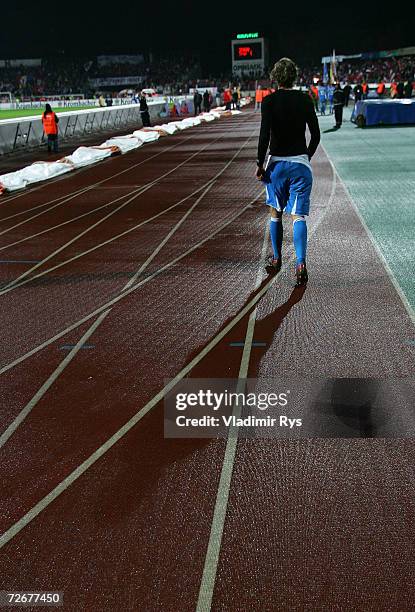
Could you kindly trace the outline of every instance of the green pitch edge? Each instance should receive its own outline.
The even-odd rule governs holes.
[[[415,127],[406,126],[398,127],[390,127],[358,128],[349,121],[350,111],[346,109],[344,126],[338,131],[323,133],[333,127],[334,121],[332,116],[319,118],[322,132],[322,143],[359,210],[375,241],[387,262],[397,282],[411,306],[415,311]]]

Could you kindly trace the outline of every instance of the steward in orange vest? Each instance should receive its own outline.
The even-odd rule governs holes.
[[[260,106],[262,102],[264,95],[263,96],[264,93],[260,86],[258,86],[258,88],[255,93],[255,109],[258,109]]]
[[[50,105],[46,104],[44,112],[42,116],[42,121],[44,133],[47,135],[48,152],[51,152],[52,148],[54,152],[58,152],[58,125],[59,119],[52,109]]]
[[[382,97],[385,93],[385,84],[384,82],[380,82],[377,87],[377,93],[379,97]]]

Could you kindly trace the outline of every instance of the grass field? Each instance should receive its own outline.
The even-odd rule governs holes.
[[[23,117],[39,115],[43,114],[44,108],[38,109],[31,109],[9,110],[0,110],[0,120],[9,119],[18,119]],[[83,106],[71,107],[62,107],[52,109],[58,114],[64,112],[74,111],[81,110],[85,110],[91,108],[96,108],[93,106]]]

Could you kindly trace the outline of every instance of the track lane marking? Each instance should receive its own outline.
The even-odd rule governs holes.
[[[7,294],[7,293],[46,275],[53,271],[62,267],[110,243],[148,223],[176,207],[203,189],[208,184],[223,174],[233,160],[240,152],[247,143],[253,137],[252,133],[234,155],[219,172],[202,186],[175,204],[164,210],[117,235],[68,259],[29,278],[24,278],[31,272],[38,268],[55,255],[87,233],[92,229],[127,205],[142,193],[157,184],[160,180],[167,175],[164,175],[152,183],[144,187],[136,194],[116,209],[101,219],[95,224],[82,232],[70,241],[51,254],[34,266],[12,281],[2,289],[0,291],[0,296]],[[168,172],[170,173],[177,169],[177,167]],[[185,160],[182,165],[189,160]]]
[[[270,278],[264,286],[236,316],[213,338],[209,342],[176,376],[127,422],[81,464],[64,479],[48,494],[43,498],[22,517],[0,536],[0,549],[12,539],[92,466],[103,456],[121,439],[170,391],[194,368],[259,301],[277,280],[279,275]],[[258,195],[228,222],[220,227],[208,237],[168,264],[164,269],[173,265],[217,234],[221,231],[247,210],[259,197],[263,192],[263,188]],[[336,174],[333,174],[331,192],[328,203],[322,214],[313,227],[309,236],[313,235],[329,210],[335,193],[336,181]],[[147,277],[144,281],[135,285],[109,303],[111,305],[140,286],[151,277]],[[105,305],[84,319],[88,320],[105,309],[109,305]],[[160,274],[163,269],[159,269],[154,275]],[[78,323],[74,329],[83,323]]]
[[[70,347],[70,351],[64,359],[56,368],[18,415],[3,433],[0,437],[0,448],[2,448],[19,427],[42,398],[76,356],[80,350],[86,346],[89,339],[92,335],[104,321],[111,311],[112,306],[100,314],[98,318],[83,335],[79,341],[72,347]],[[135,283],[137,279],[145,270],[168,241],[177,231],[212,187],[214,183],[212,181],[205,189],[199,197],[173,227],[131,278],[126,284],[123,289],[124,292]]]
[[[92,185],[82,188],[67,196],[62,196],[38,207],[24,211],[3,219],[0,219],[0,223],[6,220],[26,213],[37,208],[45,206],[58,200],[59,203],[16,224],[7,228],[0,232],[1,236],[58,207],[69,201],[94,189],[106,182],[147,162],[163,153],[175,148],[194,137],[193,134],[180,142],[144,160]],[[147,183],[135,189],[133,189],[125,194],[105,204],[90,210],[76,217],[60,224],[48,228],[40,232],[26,237],[10,244],[0,247],[0,250],[3,250],[53,230],[96,212],[112,204],[137,192],[150,183]],[[214,139],[210,144],[213,144],[224,137],[222,136]],[[155,183],[158,179],[154,179],[151,183]]]
[[[0,219],[0,223],[7,220],[23,215],[53,203],[58,202],[64,198],[64,202],[59,202],[62,204],[74,198],[75,197],[93,189],[108,181],[134,169],[152,159],[161,155],[166,152],[179,146],[185,142],[191,139],[193,134],[182,141],[155,154],[125,169],[95,183],[58,197],[39,205]],[[88,167],[80,168],[77,170],[82,171],[90,170],[96,167],[100,167],[102,162],[109,161],[114,158],[110,157]],[[78,172],[67,174],[56,178],[68,178],[76,176]],[[21,196],[31,194],[39,188],[20,194]],[[56,207],[52,207],[42,212],[41,214],[48,212]],[[6,204],[11,200],[7,199],[3,204]],[[45,187],[49,184],[45,182],[46,183],[40,187]],[[41,215],[35,215],[33,218]],[[151,145],[155,143],[147,143]],[[12,228],[8,228],[7,231]]]
[[[225,136],[220,137],[207,144],[170,170],[138,190],[134,190],[133,195],[122,204],[99,220],[78,234],[73,238],[48,255],[42,261],[26,271],[3,288],[0,292],[1,296],[22,285],[19,281],[25,279],[28,275],[34,271],[88,233],[136,199],[136,198],[184,165],[218,140]],[[43,275],[48,272],[46,271],[38,275],[30,278],[29,281]]]
[[[236,455],[239,427],[232,427],[229,431],[215,504],[208,544],[198,597],[196,612],[210,612],[211,609],[220,557],[220,553],[225,524],[233,473],[236,460]],[[244,387],[243,381],[248,375],[250,358],[253,342],[253,337],[257,312],[256,307],[249,318],[239,373],[238,392],[242,391]],[[336,185],[336,175],[333,170],[331,190],[327,206],[309,234],[310,238],[316,231],[330,209],[334,197]],[[261,261],[265,260],[265,251],[267,244],[268,227],[266,224],[264,243],[261,256]],[[233,415],[237,418],[241,415],[241,408],[236,406],[233,411]],[[289,262],[295,257],[293,252],[290,259],[283,265],[279,274],[288,267]],[[255,286],[259,286],[261,277],[259,269]],[[279,275],[274,277],[275,281]]]
[[[129,167],[95,183],[58,197],[39,205],[14,214],[7,217],[0,218],[0,223],[7,220],[20,216],[39,209],[59,201],[66,197],[65,202],[59,202],[61,204],[97,187],[108,181],[134,169],[143,164],[179,146],[195,137],[195,133],[192,129],[192,134],[182,139],[181,141],[162,150]],[[17,198],[28,195],[40,189],[58,181],[64,178],[71,178],[79,174],[100,166],[104,163],[109,161],[114,158],[110,157],[103,160],[92,166],[77,169],[76,171],[58,177],[50,182],[46,182],[42,185],[1,202],[0,203],[4,205]],[[239,126],[248,123],[251,113],[244,113],[243,121],[238,121]],[[147,143],[146,147],[158,143],[158,141]],[[197,129],[202,127],[202,131],[207,126],[197,126]],[[47,212],[56,207],[52,207],[42,212]],[[181,136],[181,134],[175,134],[174,136]]]
[[[213,596],[225,522],[238,441],[238,426],[231,426],[229,430],[218,488],[207,549],[197,603],[196,612],[206,612],[210,611]],[[236,393],[244,392],[245,380],[248,376],[249,365],[257,311],[257,306],[250,315],[248,322],[238,377],[239,378]],[[262,275],[262,266],[265,260],[268,243],[268,224],[266,224],[260,258],[260,262],[254,286],[254,292],[258,289],[261,283]],[[241,407],[235,405],[231,415],[238,419],[241,415]]]
[[[123,174],[156,157],[166,152],[179,146],[196,135],[192,129],[192,134],[184,139],[180,142],[164,149],[148,158],[94,184],[69,193],[49,201],[41,205],[10,216],[5,218],[0,218],[0,223],[6,220],[26,213],[55,202],[61,199],[93,188],[111,179]],[[3,206],[19,198],[29,195],[63,179],[70,178],[76,176],[84,171],[92,170],[91,166],[87,167],[82,167],[69,174],[62,175],[40,185],[13,196],[7,197],[4,201],[0,201]],[[113,158],[109,157],[101,161],[106,163]],[[159,141],[154,141],[146,144],[146,146],[155,144]],[[244,116],[250,116],[253,112],[246,112]],[[195,129],[205,128],[205,125],[199,126]],[[181,136],[181,133],[177,133],[173,136]]]
[[[69,326],[54,336],[45,341],[36,347],[15,360],[4,366],[0,370],[0,375],[8,371],[67,334],[76,329],[89,320],[102,312],[107,308],[117,303],[159,275],[173,266],[210,240],[236,220],[238,218],[255,203],[262,192],[262,190],[253,200],[214,231],[202,240],[191,247],[186,251],[145,278],[140,282],[119,294],[90,313]]]

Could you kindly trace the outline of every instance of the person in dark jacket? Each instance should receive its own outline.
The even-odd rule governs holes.
[[[142,92],[140,92],[139,97],[140,112],[142,121],[143,127],[149,127],[151,126],[148,106],[146,98],[146,95]]]
[[[412,97],[413,89],[413,83],[409,80],[405,83],[404,88],[404,94],[405,98],[410,98]]]
[[[349,102],[351,90],[352,89],[349,83],[346,83],[343,89],[344,95],[344,104],[347,108]]]
[[[236,109],[238,108],[239,100],[238,92],[236,88],[236,87],[233,88],[232,97],[232,109]]]
[[[363,94],[363,89],[361,84],[359,82],[354,88],[354,94],[355,102],[362,100]]]
[[[342,125],[343,113],[343,108],[345,103],[345,99],[344,92],[341,88],[340,83],[336,83],[335,89],[333,95],[333,99],[335,119],[335,126],[338,130]]]
[[[399,81],[397,85],[397,96],[400,100],[401,99],[404,97],[404,83],[401,81]]]
[[[210,110],[210,95],[208,90],[205,90],[204,94],[203,95],[203,107],[205,112],[209,112]]]
[[[194,105],[194,115],[197,116],[201,111],[202,99],[203,99],[201,94],[196,90],[195,90],[193,99]]]

